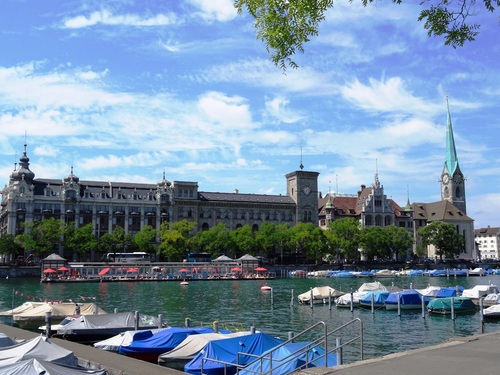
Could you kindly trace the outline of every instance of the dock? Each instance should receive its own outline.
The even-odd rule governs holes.
[[[300,371],[300,375],[381,375],[394,374],[417,375],[437,373],[441,375],[474,374],[498,374],[498,359],[500,352],[500,331],[466,337],[459,337],[451,339],[444,343],[419,349],[391,354],[378,358],[355,362],[350,364],[333,367],[315,367]],[[110,375],[178,375],[184,373],[173,369],[141,361],[118,354],[101,350],[93,347],[55,338],[50,338],[54,343],[71,351],[79,358],[79,364],[90,369],[105,368]],[[19,339],[30,339],[39,335],[35,333],[6,325],[0,324],[0,331],[12,338]]]

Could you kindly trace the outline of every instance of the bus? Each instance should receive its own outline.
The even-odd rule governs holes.
[[[186,261],[189,262],[211,262],[211,256],[209,253],[203,252],[205,253],[188,253]]]
[[[105,260],[109,262],[132,263],[142,263],[151,261],[149,253],[143,252],[131,252],[127,253],[109,253],[105,256]]]

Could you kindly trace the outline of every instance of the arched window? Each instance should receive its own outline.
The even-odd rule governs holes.
[[[365,217],[365,225],[370,226],[372,225],[373,219],[372,221],[372,216],[368,215],[366,216]]]
[[[378,226],[382,226],[382,217],[379,215],[378,214],[375,218],[375,225]]]
[[[390,216],[386,216],[385,219],[385,224],[383,225],[387,226],[391,225],[391,223],[392,221]]]
[[[445,187],[443,192],[443,196],[444,198],[448,198],[449,196],[449,191],[448,187]]]
[[[460,187],[456,187],[455,192],[455,196],[456,198],[460,198],[461,196],[461,191]]]

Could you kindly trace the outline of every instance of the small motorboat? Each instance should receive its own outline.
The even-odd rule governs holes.
[[[447,315],[451,314],[453,305],[453,310],[455,314],[462,314],[473,313],[478,309],[474,303],[471,298],[463,297],[445,297],[443,298],[436,298],[430,301],[427,307],[430,314],[438,314]]]
[[[328,286],[321,286],[312,288],[308,291],[297,296],[299,303],[304,304],[310,304],[312,299],[312,304],[324,304],[328,303],[329,299],[333,302],[336,298],[346,294],[342,292]]]
[[[272,290],[272,286],[271,288],[267,283],[265,284],[261,287],[262,292],[263,291],[270,291]]]
[[[500,304],[496,304],[498,305],[493,305],[487,308],[483,309],[483,315],[484,319],[500,319]]]
[[[185,280],[183,280],[180,284],[181,286],[185,286],[189,285],[189,282]]]

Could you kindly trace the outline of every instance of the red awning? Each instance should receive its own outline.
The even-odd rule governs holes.
[[[101,271],[99,271],[98,275],[100,276],[104,275],[109,272],[110,268],[106,268],[102,269]]]
[[[57,271],[51,268],[48,268],[43,271],[45,273],[56,273]]]

